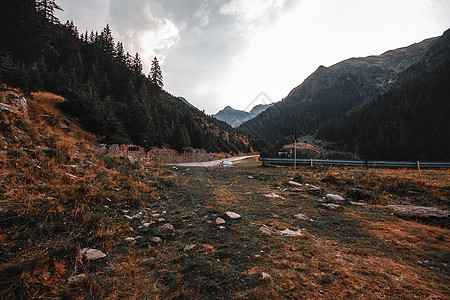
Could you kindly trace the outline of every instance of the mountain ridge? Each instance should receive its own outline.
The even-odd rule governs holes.
[[[350,58],[328,67],[320,66],[298,86],[292,89],[290,93],[282,100],[253,119],[246,122],[239,127],[243,131],[266,138],[272,144],[281,145],[285,144],[291,139],[296,128],[299,135],[314,134],[319,127],[332,119],[344,114],[354,108],[373,99],[378,94],[386,90],[395,83],[398,77],[408,67],[419,61],[426,52],[426,49],[438,38],[431,38],[409,46],[387,51],[379,55],[373,55],[361,58]]]

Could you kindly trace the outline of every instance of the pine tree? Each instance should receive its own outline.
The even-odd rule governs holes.
[[[156,84],[157,86],[161,88],[164,86],[163,81],[162,73],[157,57],[154,57],[151,68],[149,76],[152,83]]]
[[[55,14],[55,10],[59,10],[63,11],[63,9],[58,5],[57,5],[55,0],[37,0],[35,1],[36,5],[36,10],[42,15],[49,21],[54,24],[59,23],[59,19],[53,14]]]

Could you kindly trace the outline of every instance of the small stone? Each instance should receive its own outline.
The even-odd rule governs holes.
[[[173,231],[174,229],[173,225],[169,223],[167,223],[163,225],[159,228],[162,230],[169,230]]]
[[[304,220],[313,221],[313,219],[311,219],[305,215],[303,214],[299,214],[295,215],[295,217],[301,220]]]
[[[218,225],[224,224],[227,222],[222,218],[218,217],[215,221],[215,224]]]
[[[147,228],[150,227],[150,226],[152,223],[149,223],[148,222],[143,224],[143,227]],[[153,223],[154,223],[154,222]]]
[[[262,234],[271,235],[271,231],[269,227],[265,225],[264,225],[260,227],[259,230]]]
[[[60,125],[61,130],[62,129],[68,129],[68,126],[66,124],[62,123]]]
[[[219,226],[218,228],[222,230],[226,228],[225,226]]]
[[[127,237],[126,236],[125,241],[133,241],[136,239],[133,237]]]
[[[307,190],[309,193],[314,194],[320,194],[322,191],[323,190],[319,187],[314,186],[310,186]]]
[[[285,198],[281,196],[274,193],[268,193],[270,194],[265,194],[265,197],[272,198],[278,198],[285,199]]]
[[[280,232],[281,235],[284,236],[293,236],[291,237],[299,236],[303,236],[303,235],[300,230],[295,231],[288,229],[285,230]]]
[[[226,212],[226,214],[229,218],[233,219],[237,219],[241,218],[241,214],[240,216],[239,214],[238,214],[230,211]]]
[[[162,241],[163,240],[159,237],[152,237],[151,240],[152,241],[156,243],[161,243]]]
[[[108,256],[101,251],[96,249],[88,249],[84,254],[87,259],[90,260],[95,260],[103,258]]]
[[[329,202],[336,204],[343,204],[345,200],[344,198],[338,195],[332,194],[328,194],[325,196],[328,203]]]
[[[289,181],[288,183],[293,186],[301,187],[303,185],[294,181]]]
[[[196,244],[193,244],[185,246],[184,251],[188,251],[193,249],[198,245]]]
[[[326,204],[322,204],[322,206],[327,208],[331,210],[336,210],[341,207],[340,205],[329,203],[324,203]]]
[[[260,274],[262,275],[262,279],[271,279],[272,277],[271,278],[270,274],[263,272]]]
[[[68,283],[71,284],[75,284],[84,280],[86,276],[85,274],[78,274],[80,275],[75,275],[68,278]]]

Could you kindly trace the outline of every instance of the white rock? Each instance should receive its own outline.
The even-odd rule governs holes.
[[[340,205],[330,203],[326,203],[321,205],[327,208],[332,210],[336,210],[336,209],[340,208]]]
[[[218,225],[224,224],[227,222],[222,218],[218,217],[215,221],[215,224]]]
[[[288,182],[290,185],[295,186],[301,187],[303,185],[301,184],[296,182],[291,180],[291,181]]]
[[[80,275],[75,275],[68,278],[68,283],[70,284],[74,284],[79,282],[83,280],[87,276],[84,274],[78,274]]]
[[[193,249],[198,245],[196,244],[193,244],[185,246],[184,251],[188,251]]]
[[[230,211],[226,212],[226,214],[229,218],[233,219],[237,219],[241,218],[241,214],[240,216],[239,214],[238,214]]]
[[[310,218],[303,214],[298,214],[294,216],[297,218],[303,220],[313,221],[314,220]]]
[[[285,230],[280,232],[281,235],[286,236],[303,236],[303,235],[300,230],[295,231],[288,229]]]
[[[152,239],[151,240],[156,243],[161,243],[162,241],[163,240],[159,237],[152,237]]]
[[[133,237],[127,237],[126,236],[125,241],[133,241],[136,239]]]
[[[326,194],[326,196],[325,196],[327,201],[337,204],[343,204],[345,200],[344,198],[338,195],[332,194]]]
[[[165,224],[160,227],[161,230],[174,230],[174,228],[172,224],[168,223]]]
[[[261,275],[262,275],[262,279],[271,279],[271,277],[268,273],[262,272]]]
[[[274,193],[268,193],[270,194],[265,194],[265,197],[272,198],[278,198],[285,199],[285,198],[281,196]]]
[[[84,254],[87,259],[90,260],[95,260],[103,258],[108,256],[101,251],[96,249],[88,249]]]
[[[264,225],[260,227],[259,230],[262,234],[271,235],[271,231],[269,227],[265,225]]]

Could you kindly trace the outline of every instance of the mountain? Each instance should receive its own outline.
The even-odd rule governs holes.
[[[274,104],[266,104],[268,105],[259,104],[251,109],[251,111],[249,112],[233,109],[232,107],[228,106],[221,110],[216,114],[212,115],[212,117],[225,122],[235,128],[245,122],[254,118],[273,105]]]
[[[271,144],[285,145],[293,135],[296,128],[298,135],[314,134],[320,127],[330,120],[343,115],[350,110],[371,100],[378,94],[386,90],[395,83],[400,75],[410,66],[418,62],[424,55],[431,44],[436,41],[436,37],[410,46],[389,51],[377,56],[372,56],[361,58],[351,58],[329,67],[321,66],[300,85],[291,91],[288,96],[265,111],[255,118],[238,127],[246,132],[266,138]]]
[[[78,119],[83,128],[99,136],[102,143],[135,144],[146,148],[157,147],[167,147],[182,151],[192,148],[202,148],[210,152],[219,152],[234,153],[258,150],[254,145],[263,146],[263,142],[254,139],[184,103],[154,83],[149,76],[143,75],[143,65],[138,53],[132,55],[124,52],[123,43],[115,41],[108,24],[100,33],[95,32],[79,34],[77,27],[71,22],[62,25],[52,14],[54,10],[53,1],[18,0],[13,2],[0,1],[0,82],[12,87],[17,87],[28,93],[35,91],[47,91],[60,95],[66,99],[60,106],[64,113]]]
[[[400,77],[405,80],[379,95],[372,101],[340,118],[330,121],[318,131],[318,138],[354,145],[360,156],[369,159],[402,160],[446,160],[450,160],[450,123],[448,119],[450,111],[450,28],[432,45],[420,61],[406,70]]]

